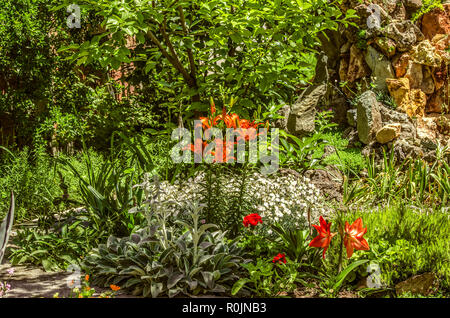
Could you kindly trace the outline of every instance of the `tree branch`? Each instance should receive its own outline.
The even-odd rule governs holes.
[[[187,51],[190,67],[191,76],[194,78],[194,81],[196,77],[196,73],[195,62],[192,50],[193,49],[187,48]],[[179,12],[181,25],[185,36],[188,36],[188,32],[187,28],[184,14],[183,10],[181,6],[178,6],[178,10]]]
[[[178,58],[176,57],[171,56],[156,37],[150,29],[147,33],[147,34],[155,45],[156,45],[163,55],[181,74],[189,86],[192,87],[195,85],[194,81],[184,68]]]

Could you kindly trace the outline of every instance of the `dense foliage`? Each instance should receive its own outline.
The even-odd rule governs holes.
[[[83,271],[83,288],[73,290],[72,297],[93,297],[92,286],[111,288],[103,297],[112,297],[119,291],[145,297],[220,296],[261,297],[290,297],[299,296],[339,297],[346,293],[360,297],[405,297],[395,286],[417,274],[431,273],[436,276],[434,295],[448,297],[450,290],[449,239],[450,170],[449,147],[437,142],[432,163],[421,158],[408,158],[400,162],[388,144],[379,147],[379,152],[363,157],[362,142],[347,139],[349,132],[332,121],[334,111],[318,106],[313,133],[298,136],[280,129],[280,143],[265,142],[256,150],[261,159],[263,147],[279,150],[279,167],[275,174],[265,175],[262,162],[235,162],[234,153],[228,153],[226,140],[201,140],[201,150],[217,141],[211,161],[175,163],[170,157],[175,143],[172,128],[194,128],[193,119],[198,119],[202,128],[265,128],[264,132],[241,136],[245,144],[280,124],[282,106],[291,105],[306,86],[314,82],[316,58],[324,32],[354,27],[355,10],[341,11],[342,1],[312,0],[203,0],[199,1],[101,0],[79,0],[81,28],[69,28],[67,24],[69,0],[5,0],[0,13],[0,220],[9,209],[12,189],[15,195],[15,219],[13,232],[2,226],[0,234],[11,234],[8,247],[4,238],[5,258],[13,265],[31,264],[47,271],[67,270],[78,265]],[[377,92],[377,99],[393,110],[398,106],[387,93]],[[412,18],[416,19],[441,3],[424,0],[424,5]],[[0,280],[0,297],[11,291],[11,285]],[[197,140],[183,148],[195,157]],[[356,106],[362,85],[349,102]],[[316,172],[323,178],[314,180],[308,178]],[[348,90],[347,81],[335,85]],[[246,148],[243,156],[248,159],[250,150]],[[362,36],[359,44],[368,45]]]

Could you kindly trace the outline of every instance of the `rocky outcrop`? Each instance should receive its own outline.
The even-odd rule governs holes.
[[[422,0],[373,0],[369,1],[343,0],[340,4],[342,11],[354,9],[359,17],[353,21],[358,27],[351,26],[334,31],[321,38],[321,47],[328,57],[327,68],[327,92],[322,100],[322,106],[326,109],[332,108],[338,118],[343,119],[347,125],[357,129],[356,134],[361,142],[369,148],[379,147],[383,144],[393,148],[400,158],[411,156],[428,156],[430,149],[435,148],[437,143],[448,144],[450,137],[450,93],[449,77],[450,51],[450,4],[444,4],[443,9],[437,8],[431,10],[412,22],[411,18],[422,8]],[[330,93],[330,86],[339,87]],[[389,108],[376,100],[385,101]]]

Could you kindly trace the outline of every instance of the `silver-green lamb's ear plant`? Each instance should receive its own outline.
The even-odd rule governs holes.
[[[110,237],[106,244],[101,244],[84,259],[83,266],[93,277],[93,283],[103,286],[114,284],[131,291],[136,295],[142,295],[148,297],[166,296],[171,297],[181,294],[188,296],[203,294],[222,294],[231,289],[232,284],[239,278],[233,271],[239,269],[239,264],[245,261],[241,256],[241,250],[238,246],[236,240],[230,241],[225,237],[226,233],[216,229],[218,225],[208,224],[200,218],[202,205],[197,202],[190,203],[184,214],[184,219],[179,218],[174,220],[174,210],[171,205],[177,203],[169,200],[161,201],[160,192],[164,191],[156,178],[152,183],[147,175],[143,183],[137,186],[144,188],[146,199],[142,206],[131,209],[131,213],[142,212],[146,214],[147,222],[146,226],[134,232],[131,236],[123,238]]]
[[[9,212],[7,214],[5,218],[2,222],[0,226],[0,265],[1,263],[4,255],[11,230],[13,224],[15,208],[15,203],[14,194],[11,190],[11,200]]]

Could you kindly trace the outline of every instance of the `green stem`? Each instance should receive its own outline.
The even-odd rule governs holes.
[[[340,234],[340,239],[341,237],[340,244],[339,254],[338,271],[338,275],[342,270],[343,254],[343,234]],[[343,233],[343,232],[344,231],[340,232]],[[342,231],[342,228],[341,229]]]

